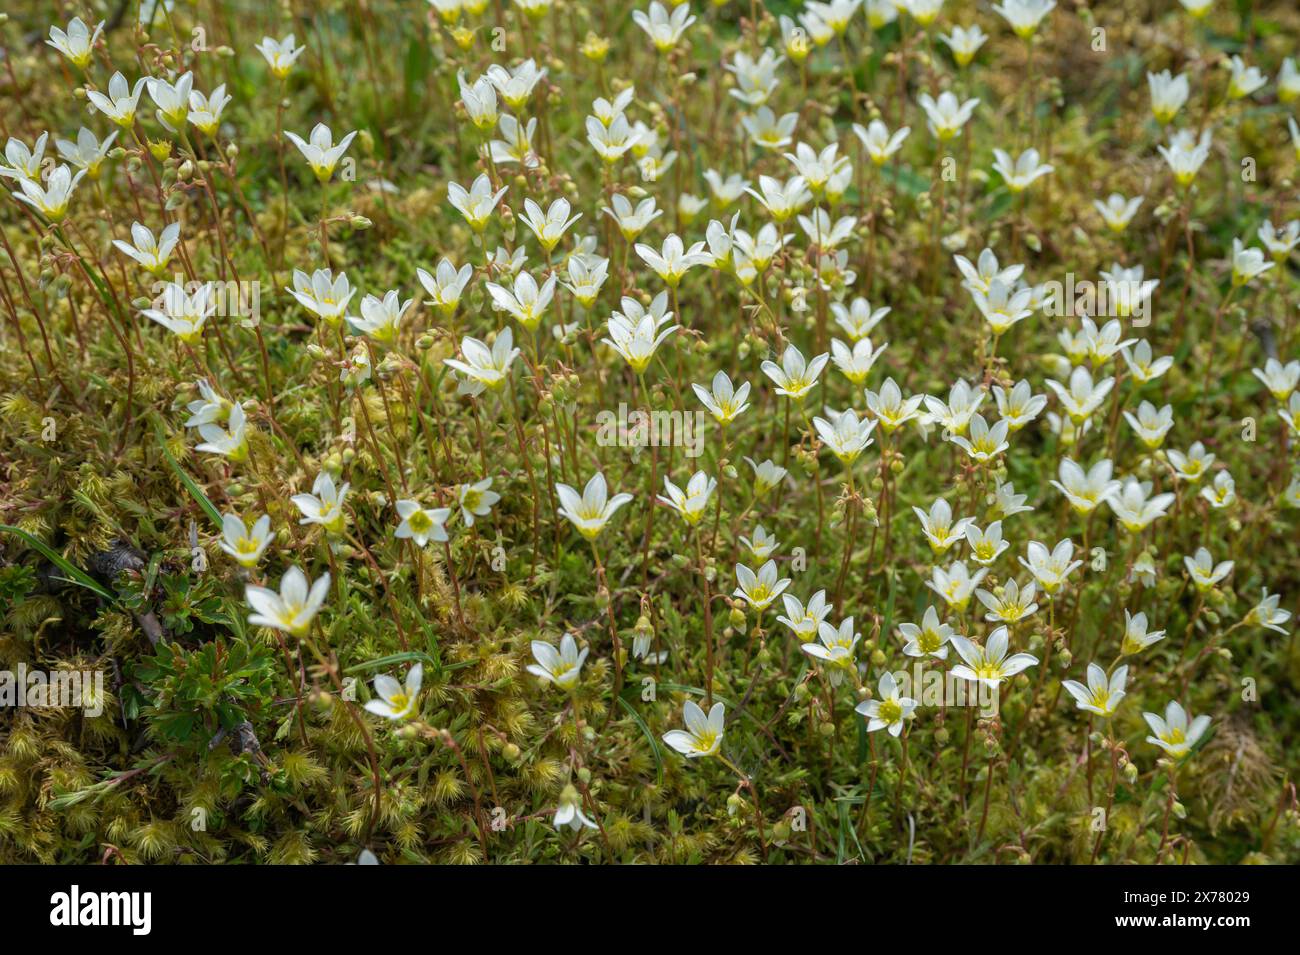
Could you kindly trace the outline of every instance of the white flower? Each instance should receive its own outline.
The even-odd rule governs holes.
[[[946,553],[957,541],[962,540],[968,527],[974,523],[974,518],[962,518],[954,523],[951,507],[944,498],[939,498],[933,502],[928,513],[917,506],[913,506],[913,510],[921,522],[923,531],[934,553],[940,555]]]
[[[971,553],[971,558],[983,566],[989,566],[1011,545],[1003,539],[1001,521],[994,520],[982,532],[973,522],[966,525],[965,534]]]
[[[1045,382],[1055,393],[1073,423],[1079,425],[1092,415],[1109,393],[1114,384],[1114,377],[1107,377],[1094,383],[1091,373],[1084,366],[1078,366],[1072,372],[1069,379],[1068,386],[1050,378]]]
[[[54,168],[45,181],[43,186],[39,180],[20,178],[16,181],[21,190],[11,192],[14,197],[39,211],[52,223],[58,223],[66,216],[74,189],[87,171],[80,170],[73,174],[68,166],[60,164]]]
[[[891,434],[900,426],[917,417],[920,404],[925,396],[920,394],[904,399],[898,386],[892,377],[886,379],[879,392],[874,392],[869,389],[865,391],[866,405],[879,421],[882,428],[886,434]]]
[[[181,283],[174,281],[164,287],[161,297],[161,309],[154,308],[142,310],[141,315],[156,322],[175,334],[186,344],[193,344],[200,340],[205,321],[215,312],[217,305],[214,295],[213,283],[207,282],[200,284],[191,295]]]
[[[1174,758],[1180,758],[1186,755],[1203,735],[1212,721],[1208,715],[1197,716],[1189,722],[1188,714],[1178,702],[1170,701],[1166,708],[1164,718],[1149,712],[1144,712],[1143,716],[1154,735],[1146,737],[1147,741],[1159,747]]]
[[[831,345],[832,360],[836,366],[853,385],[863,384],[872,367],[889,344],[885,343],[875,350],[870,339],[863,337],[857,339],[851,347],[837,339],[833,339]]]
[[[804,398],[817,383],[817,379],[829,359],[829,355],[823,354],[814,357],[809,364],[797,347],[791,344],[786,347],[779,365],[770,360],[765,360],[761,366],[762,371],[777,385],[776,394],[784,395],[797,400]]]
[[[718,371],[712,380],[711,389],[699,384],[692,385],[695,394],[719,423],[723,425],[728,425],[749,407],[748,400],[751,385],[747,382],[742,382],[738,388],[734,387],[728,375],[722,371]]]
[[[966,608],[975,589],[987,574],[987,569],[981,568],[972,576],[964,561],[954,561],[948,568],[932,567],[932,579],[926,584],[944,599],[950,608],[959,612]]]
[[[561,504],[558,513],[568,519],[587,540],[594,540],[617,510],[632,500],[632,494],[619,493],[609,498],[604,473],[598,472],[588,481],[580,497],[574,488],[564,483],[555,485]]]
[[[954,666],[950,672],[958,678],[981,683],[990,687],[996,687],[1003,681],[1038,663],[1038,659],[1029,653],[1017,653],[1006,657],[1010,635],[1006,626],[1000,626],[990,633],[983,647],[960,635],[953,635],[951,642],[964,663]]]
[[[223,515],[221,549],[245,568],[252,568],[257,564],[271,542],[272,536],[270,532],[271,523],[269,515],[264,515],[258,519],[250,530],[238,516],[232,513]]]
[[[501,114],[498,120],[498,127],[503,139],[493,139],[489,144],[491,160],[498,165],[507,165],[517,163],[531,169],[540,165],[540,161],[532,147],[532,139],[537,127],[537,117],[532,117],[522,124],[514,117],[508,114]]]
[[[992,8],[1005,19],[1017,35],[1026,39],[1031,38],[1041,22],[1056,6],[1055,0],[1005,0],[1000,4],[994,4]]]
[[[1174,77],[1169,70],[1165,69],[1158,73],[1147,72],[1147,77],[1151,100],[1152,112],[1158,122],[1163,125],[1170,123],[1187,101],[1190,91],[1189,79],[1185,73]]]
[[[970,420],[969,437],[958,434],[952,436],[951,441],[964,449],[971,458],[980,463],[987,463],[1009,448],[1007,440],[1009,426],[1007,420],[1000,420],[990,427],[982,415],[976,414]]]
[[[41,178],[43,159],[49,133],[42,133],[36,140],[34,145],[31,149],[21,140],[14,137],[9,138],[5,147],[4,156],[5,165],[0,165],[0,177],[10,178],[19,184],[26,179],[39,185]]]
[[[1127,228],[1144,200],[1142,196],[1127,199],[1119,193],[1111,193],[1104,202],[1095,199],[1093,205],[1107,226],[1116,233],[1121,233]]]
[[[458,210],[469,225],[477,232],[482,232],[500,200],[508,190],[506,186],[494,192],[490,180],[486,174],[480,174],[473,182],[469,190],[454,182],[448,184],[448,201]]]
[[[1278,78],[1278,97],[1281,102],[1288,103],[1295,101],[1300,95],[1300,70],[1297,70],[1295,59],[1287,56],[1283,61]]]
[[[878,422],[871,419],[859,419],[851,407],[840,413],[828,408],[826,412],[828,418],[814,417],[813,424],[820,439],[844,465],[851,464],[872,442],[870,435]]]
[[[1170,463],[1174,468],[1178,478],[1192,482],[1198,481],[1214,463],[1216,456],[1212,453],[1207,452],[1203,443],[1198,441],[1191,446],[1186,454],[1174,449],[1170,449],[1165,452]]]
[[[545,212],[532,199],[524,199],[525,212],[521,219],[535,235],[544,250],[549,252],[555,248],[569,227],[581,217],[582,213],[569,217],[571,206],[567,199],[561,198],[555,200]]]
[[[878,683],[878,697],[859,703],[854,710],[867,718],[867,729],[870,733],[886,727],[892,736],[896,737],[900,736],[904,727],[904,721],[911,718],[918,704],[916,700],[908,697],[902,697],[893,674],[887,671],[880,676]]]
[[[360,306],[361,318],[348,317],[348,321],[359,331],[383,343],[392,344],[396,341],[401,321],[405,313],[412,304],[412,300],[401,301],[397,290],[389,290],[382,299],[368,294],[362,300]]]
[[[969,121],[980,101],[976,99],[971,99],[961,103],[951,91],[944,90],[936,101],[927,93],[921,93],[917,100],[927,115],[927,126],[932,135],[942,142],[960,135],[965,124]]]
[[[728,91],[732,97],[749,106],[754,107],[763,105],[775,90],[778,83],[776,72],[778,66],[783,62],[784,58],[772,50],[765,48],[757,60],[742,51],[738,51],[733,55],[731,64],[724,64],[724,69],[733,74],[737,85]]]
[[[1300,383],[1300,360],[1292,360],[1284,365],[1275,358],[1268,358],[1263,369],[1251,369],[1254,376],[1263,383],[1273,397],[1280,402],[1286,402],[1292,393]]]
[[[534,59],[528,58],[512,70],[498,64],[490,65],[486,71],[486,77],[511,109],[520,110],[530,99],[538,83],[547,76],[546,68],[539,69]]]
[[[255,47],[263,56],[270,67],[273,75],[280,79],[284,79],[288,75],[296,61],[305,50],[305,46],[295,47],[295,35],[291,33],[280,41],[268,36],[264,36],[260,43]]]
[[[348,133],[335,145],[331,130],[324,123],[318,123],[309,133],[309,141],[305,141],[295,133],[285,132],[286,137],[299,149],[319,181],[325,182],[330,179],[339,161],[356,135],[355,131]]]
[[[146,85],[146,78],[139,78],[133,86],[129,87],[125,78],[120,72],[115,72],[110,79],[106,94],[96,90],[86,89],[86,95],[89,103],[98,111],[123,128],[130,128],[134,125],[139,98]]]
[[[977,308],[996,336],[1000,336],[1016,324],[1032,314],[1033,291],[1030,287],[1011,288],[1000,277],[992,279],[986,292],[968,286],[972,298]]]
[[[771,460],[765,460],[761,463],[757,463],[746,455],[745,460],[749,465],[754,473],[755,496],[761,498],[778,486],[784,480],[788,473],[785,468],[774,464]]]
[[[405,720],[417,711],[419,694],[422,684],[422,663],[417,663],[408,671],[404,686],[392,677],[385,674],[374,677],[374,689],[379,698],[368,701],[364,706],[367,711],[394,721]]]
[[[450,316],[456,311],[465,290],[473,276],[473,267],[467,263],[458,270],[452,262],[446,258],[441,258],[432,275],[422,268],[417,268],[417,278],[430,297],[430,303],[434,306],[445,316]]]
[[[793,132],[797,124],[799,116],[797,112],[785,113],[778,118],[768,106],[761,106],[755,113],[742,116],[740,120],[742,127],[753,142],[762,149],[773,150],[783,148],[791,144]]]
[[[1227,94],[1230,99],[1241,99],[1249,96],[1267,83],[1267,77],[1255,66],[1247,66],[1239,55],[1233,55],[1228,65],[1231,72]]]
[[[840,685],[847,671],[851,670],[854,664],[854,650],[860,638],[854,628],[854,620],[852,616],[844,619],[838,628],[822,621],[818,627],[818,642],[809,642],[801,645],[802,651],[827,665],[827,674],[832,686]]]
[[[1057,592],[1070,574],[1082,564],[1082,560],[1072,560],[1074,552],[1074,544],[1068,539],[1063,539],[1050,552],[1044,544],[1037,541],[1030,541],[1027,546],[1027,558],[1019,558],[1020,563],[1032,573],[1039,584],[1049,596]]]
[[[197,444],[195,450],[207,453],[213,453],[228,457],[237,462],[245,460],[248,453],[246,417],[241,405],[235,402],[230,409],[228,428],[223,428],[215,423],[203,423],[198,426],[199,434],[204,443]]]
[[[340,487],[336,487],[333,477],[326,471],[321,471],[315,478],[311,494],[295,494],[290,499],[298,508],[304,517],[298,522],[302,525],[315,524],[319,525],[332,534],[338,534],[343,530],[345,522],[343,505],[350,487],[349,482],[344,482]]]
[[[881,166],[900,149],[910,133],[910,127],[904,126],[891,135],[886,125],[879,119],[875,119],[865,128],[859,124],[853,124],[853,131],[861,143],[867,155],[876,166]]]
[[[769,560],[760,567],[757,574],[744,564],[736,564],[736,572],[738,587],[733,593],[734,597],[742,598],[756,610],[764,611],[791,583],[789,578],[779,578],[775,560]]]
[[[1166,630],[1148,631],[1148,623],[1146,614],[1142,612],[1132,616],[1126,608],[1125,613],[1125,630],[1121,647],[1121,655],[1127,656],[1137,654],[1165,637]]]
[[[581,798],[577,789],[570,783],[563,788],[552,822],[553,826],[558,830],[567,824],[575,833],[583,828],[597,829],[598,825],[583,813],[581,806]]]
[[[937,610],[933,605],[927,607],[921,624],[905,623],[899,624],[898,631],[901,637],[906,641],[903,651],[905,655],[912,657],[931,657],[946,661],[949,651],[948,644],[954,634],[953,628],[940,620]]]
[[[1193,556],[1184,556],[1184,564],[1193,583],[1200,592],[1205,592],[1219,583],[1231,572],[1234,566],[1234,561],[1223,561],[1215,564],[1208,549],[1200,546]]]
[[[1235,487],[1235,481],[1227,470],[1221,470],[1215,476],[1212,486],[1208,486],[1201,489],[1201,497],[1216,509],[1228,507],[1236,500]]]
[[[1012,484],[999,482],[992,497],[990,512],[994,516],[1005,518],[1021,512],[1033,512],[1033,507],[1025,505],[1027,495],[1016,494]]]
[[[972,388],[964,379],[960,379],[950,387],[947,403],[937,397],[927,395],[923,396],[931,421],[945,429],[952,436],[964,434],[973,416],[986,397],[986,392],[978,388]]]
[[[972,263],[964,255],[954,255],[954,261],[963,276],[963,286],[972,292],[990,293],[994,282],[998,281],[1010,291],[1015,288],[1025,269],[1024,264],[1016,264],[1002,268],[994,252],[988,247],[981,251],[976,263]]]
[[[293,287],[287,290],[308,311],[331,324],[336,324],[345,316],[348,304],[357,291],[351,287],[347,275],[341,271],[336,275],[329,269],[317,269],[310,277],[302,270],[294,270],[292,275]]]
[[[1212,133],[1207,129],[1202,132],[1198,140],[1190,130],[1180,130],[1172,136],[1168,146],[1158,146],[1157,150],[1169,166],[1178,184],[1184,187],[1190,185],[1200,168],[1208,158],[1212,142]]]
[[[759,176],[759,191],[747,187],[746,191],[762,205],[777,223],[785,223],[810,201],[812,197],[805,180],[797,175],[784,182],[768,176]]]
[[[781,595],[786,614],[777,616],[777,621],[785,625],[798,637],[806,639],[815,635],[822,623],[833,607],[827,603],[825,590],[820,590],[811,597],[806,606],[796,597],[788,593]]]
[[[1008,153],[1000,149],[994,149],[995,160],[994,168],[1003,178],[1012,193],[1018,193],[1028,188],[1034,181],[1054,171],[1054,167],[1050,164],[1040,162],[1040,155],[1036,149],[1030,148],[1025,150],[1013,161]]]
[[[1246,248],[1239,238],[1234,238],[1232,248],[1231,258],[1232,266],[1232,281],[1235,286],[1242,286],[1247,284],[1255,278],[1274,267],[1275,263],[1265,259],[1263,251],[1255,248]]]
[[[719,752],[724,733],[724,703],[715,701],[706,718],[702,709],[693,701],[686,700],[683,710],[683,719],[686,729],[669,731],[663,735],[663,740],[675,750],[690,758],[712,756]]]
[[[424,509],[417,501],[409,499],[401,499],[394,504],[401,521],[394,532],[394,537],[400,540],[411,539],[420,548],[425,547],[429,541],[445,542],[449,540],[445,525],[451,514],[451,508]],[[306,519],[300,523],[307,523]]]
[[[819,195],[824,189],[827,183],[836,172],[849,164],[849,158],[838,156],[838,143],[831,143],[819,153],[810,146],[803,142],[796,144],[794,153],[784,153],[784,157],[794,165],[798,173],[815,195]]]
[[[94,47],[105,27],[105,21],[101,20],[96,26],[93,35],[84,21],[79,17],[75,17],[68,23],[66,31],[55,26],[51,26],[46,44],[56,49],[75,65],[83,70],[87,68],[92,60]]]
[[[638,145],[640,138],[625,116],[620,113],[607,124],[593,115],[586,118],[587,141],[604,162],[612,164],[617,162],[627,153]]]
[[[720,210],[725,210],[736,202],[745,192],[749,185],[749,181],[736,173],[729,174],[725,179],[715,169],[709,169],[704,172],[704,178],[709,187],[712,198],[716,207]]]
[[[661,320],[651,313],[644,313],[634,320],[620,312],[614,312],[608,321],[608,337],[601,339],[619,353],[637,375],[644,373],[659,347],[679,326],[672,325],[660,329],[661,324],[671,318],[671,312]]]
[[[703,241],[696,242],[686,249],[681,238],[674,233],[664,239],[659,253],[652,247],[641,243],[635,244],[635,250],[640,258],[670,287],[676,287],[686,272],[695,265],[707,265],[710,261]]]
[[[1266,220],[1257,228],[1257,236],[1276,261],[1283,262],[1300,243],[1300,220],[1292,220],[1288,222],[1280,229],[1276,228],[1271,221]],[[64,151],[60,145],[60,152]]]
[[[477,339],[467,336],[462,339],[461,350],[464,360],[444,359],[444,363],[453,368],[469,379],[489,388],[496,389],[501,387],[508,377],[511,365],[521,350],[513,347],[513,336],[510,328],[506,327],[499,332],[491,347]]]
[[[650,4],[648,13],[637,10],[632,12],[632,19],[649,37],[656,49],[661,53],[665,53],[676,46],[685,31],[696,19],[691,13],[688,3],[683,3],[673,9],[671,15],[658,0]]]
[[[979,50],[988,39],[978,24],[974,24],[969,28],[964,28],[960,26],[954,26],[948,35],[940,34],[939,39],[949,47],[958,66],[964,67],[970,64]]]
[[[492,282],[485,283],[487,290],[498,308],[507,312],[527,330],[533,331],[540,325],[544,311],[552,300],[557,279],[554,274],[549,275],[540,287],[528,272],[522,272],[515,277],[511,290]]]
[[[1163,376],[1173,364],[1173,356],[1163,356],[1154,360],[1150,343],[1145,340],[1139,340],[1133,347],[1123,349],[1121,353],[1133,379],[1138,384],[1144,384]]]
[[[689,525],[694,526],[704,517],[709,500],[717,485],[716,479],[710,477],[703,471],[697,471],[689,480],[685,491],[676,486],[665,475],[664,482],[666,495],[659,495],[656,499],[678,512]]]
[[[253,625],[284,631],[296,636],[305,636],[328,593],[331,578],[328,572],[309,585],[308,578],[297,566],[291,566],[281,580],[279,592],[261,586],[249,585],[246,589],[246,601],[255,612],[249,616],[248,622]]]
[[[1146,447],[1153,450],[1162,444],[1167,433],[1173,426],[1173,413],[1171,405],[1165,405],[1158,410],[1148,401],[1143,400],[1139,406],[1137,416],[1128,411],[1123,412],[1125,419]]]
[[[1268,594],[1267,587],[1262,587],[1262,597],[1248,613],[1245,618],[1245,624],[1250,625],[1258,625],[1285,635],[1288,631],[1283,625],[1290,619],[1291,613],[1284,609],[1279,609],[1280,594]]]
[[[1127,665],[1121,666],[1109,677],[1101,666],[1095,663],[1089,663],[1087,670],[1087,686],[1075,680],[1062,681],[1062,686],[1075,699],[1079,709],[1104,717],[1109,717],[1114,713],[1126,693],[1125,688],[1128,672]]]
[[[460,485],[457,492],[457,500],[463,522],[468,528],[474,525],[476,517],[484,517],[491,513],[492,507],[502,499],[499,494],[491,490],[493,479],[489,477],[477,482]]]
[[[214,390],[206,379],[200,379],[196,384],[201,396],[187,405],[190,416],[183,425],[188,428],[196,428],[204,424],[215,423],[226,419],[232,409],[232,403]]]
[[[738,538],[741,544],[746,547],[757,560],[766,561],[780,544],[774,535],[770,535],[760,523],[755,529],[752,540],[743,535]]]
[[[1121,488],[1112,492],[1108,499],[1112,511],[1127,531],[1134,533],[1140,532],[1156,519],[1164,515],[1176,496],[1171,493],[1162,493],[1149,498],[1152,488],[1151,482],[1143,482],[1129,475],[1124,481]]]
[[[892,310],[889,306],[873,309],[867,298],[855,297],[847,307],[837,302],[831,304],[831,309],[836,318],[837,323],[854,343],[867,338],[884,317]]]
[[[1009,578],[999,593],[991,592],[982,588],[976,590],[975,595],[990,612],[985,615],[985,620],[991,622],[1014,623],[1031,615],[1039,608],[1036,599],[1037,583],[1031,579],[1022,590],[1014,578]]]
[[[220,124],[222,113],[233,97],[226,93],[225,84],[220,84],[208,96],[197,90],[192,90],[189,95],[188,121],[204,134],[210,136],[215,136]]]
[[[131,229],[132,242],[129,244],[121,240],[113,240],[113,245],[120,251],[136,261],[149,272],[156,276],[163,274],[179,241],[180,225],[179,221],[166,226],[157,239],[149,228],[137,222],[133,222]]]
[[[119,133],[118,129],[113,131],[100,142],[93,132],[85,127],[80,127],[75,142],[61,139],[56,140],[56,146],[60,155],[75,167],[85,171],[87,176],[93,181],[99,178],[101,167]],[[4,170],[0,168],[0,175],[4,175]]]
[[[567,276],[569,281],[564,284],[579,303],[588,308],[593,306],[607,278],[609,260],[601,258],[591,263],[583,255],[570,255],[566,263]]]
[[[562,689],[569,690],[576,686],[580,678],[582,666],[590,649],[585,647],[579,652],[573,636],[567,633],[562,637],[558,651],[548,642],[537,640],[531,641],[531,650],[536,663],[526,666],[527,671]]]
[[[1007,423],[1010,432],[1018,431],[1039,416],[1046,406],[1047,400],[1046,395],[1034,395],[1028,380],[1021,380],[1011,389],[1004,389],[996,384],[992,388],[1001,419]]]

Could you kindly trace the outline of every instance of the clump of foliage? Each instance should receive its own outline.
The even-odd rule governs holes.
[[[1300,663],[1290,611],[1300,581],[1296,277],[1300,13],[1289,2],[1164,4],[1148,15],[1109,0],[600,3],[578,0],[281,3],[91,1],[14,9],[2,23],[0,210],[0,669],[102,677],[79,705],[5,704],[0,732],[0,862],[317,862],[1296,862],[1300,840],[1295,790]]]

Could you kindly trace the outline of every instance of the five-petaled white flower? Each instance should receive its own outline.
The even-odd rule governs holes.
[[[1147,741],[1159,747],[1172,757],[1177,759],[1187,755],[1204,734],[1211,722],[1211,717],[1207,715],[1200,715],[1189,721],[1189,715],[1177,701],[1170,701],[1167,706],[1163,718],[1154,713],[1144,711],[1143,716],[1154,735],[1148,736]]]
[[[664,742],[689,758],[711,756],[719,753],[724,733],[724,703],[715,701],[707,716],[693,700],[686,700],[683,709],[683,719],[686,729],[669,731],[663,735]]]
[[[905,721],[911,718],[918,704],[915,699],[902,696],[896,680],[891,672],[886,671],[880,675],[877,687],[878,697],[859,703],[854,710],[867,718],[867,732],[874,732],[881,729],[888,729],[890,735],[897,737],[901,735],[905,725]]]
[[[1008,657],[1009,634],[1007,626],[1000,626],[990,633],[983,647],[965,637],[955,634],[950,641],[965,664],[955,665],[951,671],[952,675],[961,679],[978,682],[991,687],[996,687],[1003,681],[1038,663],[1038,658],[1028,653],[1015,653]]]
[[[404,684],[400,683],[394,678],[386,674],[377,675],[374,679],[374,690],[379,698],[367,701],[364,707],[367,711],[394,721],[405,720],[417,711],[419,695],[422,684],[423,671],[421,663],[416,663],[408,672]]]
[[[632,500],[632,494],[618,493],[609,498],[606,480],[602,472],[597,472],[588,481],[581,495],[571,486],[562,483],[555,485],[561,504],[558,513],[568,519],[585,538],[593,541],[618,509]]]
[[[1128,665],[1119,666],[1110,676],[1098,663],[1089,663],[1087,667],[1087,686],[1075,680],[1062,680],[1062,686],[1075,699],[1079,709],[1104,717],[1112,716],[1126,693],[1125,688],[1128,672]]]
[[[540,640],[531,641],[531,652],[536,662],[527,666],[527,671],[561,689],[570,690],[576,686],[581,676],[581,668],[589,652],[589,648],[585,647],[579,650],[572,634],[565,633],[561,639],[558,651],[551,643]]]
[[[310,585],[306,575],[296,566],[291,566],[281,579],[279,592],[256,585],[248,585],[246,589],[246,601],[255,612],[248,617],[251,624],[287,632],[297,637],[306,634],[322,605],[328,592],[331,578],[328,571]]]
[[[451,515],[451,508],[443,508],[425,509],[418,501],[410,499],[401,499],[394,504],[401,522],[394,531],[394,537],[401,540],[410,539],[420,548],[425,547],[430,540],[443,543],[450,540],[445,526]]]

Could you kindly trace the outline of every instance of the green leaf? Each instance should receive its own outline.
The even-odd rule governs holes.
[[[663,786],[663,768],[662,757],[655,738],[642,718],[632,705],[620,696],[616,698],[619,703],[630,716],[641,730],[650,744],[656,766],[657,784]]]
[[[65,558],[31,534],[19,528],[0,523],[0,532],[10,533],[20,538],[33,549],[40,553],[60,568],[67,576],[65,580],[79,585],[96,593],[107,600],[113,601],[117,599],[115,594],[106,588],[88,574],[73,565]]]
[[[194,499],[203,509],[218,528],[222,527],[223,521],[221,513],[213,504],[196,482],[184,471],[172,455],[166,446],[165,437],[160,427],[157,432],[159,443],[159,447],[165,459]]]

